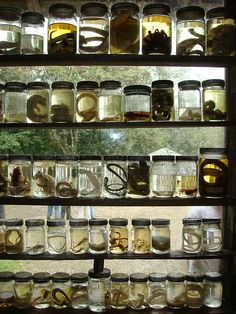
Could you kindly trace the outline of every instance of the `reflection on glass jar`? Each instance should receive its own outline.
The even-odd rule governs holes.
[[[61,220],[59,219],[57,220],[48,220],[47,223],[48,229],[47,234],[47,238],[48,250],[50,254],[60,254],[65,252],[67,247],[66,231],[65,224],[65,220]]]
[[[107,223],[107,219],[101,219],[103,218],[98,219],[94,218],[89,220],[90,229],[89,230],[89,252],[95,254],[103,254],[107,252],[108,250],[108,238]]]
[[[142,218],[138,218],[136,219],[132,219],[132,250],[134,253],[141,254],[149,253],[150,251],[151,234],[150,229],[150,219]]]
[[[217,219],[203,218],[202,221],[203,227],[202,225],[203,241],[203,250],[206,252],[220,252],[222,249],[222,233],[220,223],[221,225],[221,219]]]
[[[6,155],[0,155],[0,196],[7,196],[8,190],[8,156]]]
[[[10,272],[6,271],[8,272],[0,272],[0,311],[4,311],[4,310],[14,306],[15,301],[14,294],[14,273]],[[1,225],[0,227],[1,229]]]
[[[170,308],[175,309],[179,309],[184,307],[186,303],[186,298],[185,285],[184,280],[185,282],[185,277],[183,274],[177,273],[172,273],[167,276],[168,281],[167,286],[167,304]]]
[[[41,272],[39,273],[35,273],[33,276],[33,282],[34,282],[32,294],[32,306],[37,309],[45,309],[50,307],[51,303],[51,283],[50,281],[51,277],[50,273],[45,272]]]
[[[49,84],[45,82],[31,82],[29,83],[28,84],[27,105],[27,122],[30,123],[47,123],[49,120]]]
[[[52,295],[52,302],[51,306],[56,309],[61,309],[69,307],[71,304],[71,286],[70,275],[66,273],[62,272],[56,272],[58,273],[54,273],[51,277],[52,283],[51,297]]]
[[[148,296],[148,306],[153,309],[161,309],[166,307],[167,306],[166,301],[166,281],[167,277],[166,274],[156,273],[152,273],[150,274],[149,275]]]
[[[88,225],[88,220],[86,219],[80,218],[82,219],[72,219],[69,221],[70,229],[70,248],[72,253],[77,254],[82,254],[88,252],[89,244],[88,240],[89,236]]]
[[[145,309],[147,307],[148,291],[148,287],[147,283],[148,279],[147,275],[143,273],[134,273],[130,275],[130,280],[129,299],[129,305],[132,309],[137,310]]]
[[[71,291],[71,305],[73,309],[85,309],[88,305],[88,275],[85,273],[75,273],[71,275],[71,280],[72,284]]]
[[[204,275],[196,273],[188,273],[186,276],[186,304],[189,308],[196,309],[201,308],[203,305],[204,294],[203,287],[203,283]]]
[[[32,274],[29,272],[17,272],[15,275],[14,296],[15,294],[15,307],[18,308],[24,309],[29,308],[32,306],[32,290],[33,286],[32,281]]]
[[[184,252],[189,253],[197,253],[201,252],[202,246],[202,234],[201,223],[201,219],[191,218],[186,218],[184,219],[183,219],[182,240],[182,248]]]
[[[24,249],[24,242],[23,223],[23,219],[6,219],[5,222],[6,229],[5,234],[5,247],[6,253],[11,254],[15,254],[22,253]]]
[[[1,123],[5,120],[3,119],[4,117],[4,91],[5,87],[4,89],[4,84],[1,84],[0,82],[0,123]]]
[[[222,304],[222,298],[223,290],[222,283],[223,275],[219,273],[215,272],[208,272],[205,274],[204,289],[204,305],[211,308],[219,308]]]
[[[109,227],[109,251],[114,254],[122,254],[128,252],[128,230],[127,226],[129,221],[125,218],[113,218],[109,220],[110,229]]]
[[[168,219],[153,219],[152,222],[152,229],[151,233],[152,241],[152,252],[158,254],[166,254],[170,252],[170,230],[169,226],[170,224],[170,220]]]
[[[25,249],[28,254],[32,255],[36,255],[41,254],[45,252],[45,235],[44,220],[42,219],[29,219],[25,221],[26,228],[27,226],[26,233],[26,247]]]
[[[129,277],[127,274],[123,273],[114,273],[111,275],[110,294],[110,304],[112,308],[117,309],[125,309],[128,307],[129,301],[129,284],[128,286]]]
[[[32,176],[33,182],[33,192],[34,196],[39,197],[45,197],[54,196],[56,188],[55,187],[55,157],[53,156],[34,155],[33,158],[33,178]]]
[[[6,252],[5,251],[5,230],[6,232],[5,224],[5,220],[1,219],[0,220],[0,253]]]

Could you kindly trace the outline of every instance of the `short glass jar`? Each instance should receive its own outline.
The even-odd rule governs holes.
[[[0,310],[6,310],[12,307],[13,307],[14,303],[15,303],[14,292],[14,274],[13,272],[5,271],[4,272],[0,272]]]
[[[25,221],[26,229],[26,249],[25,247],[26,252],[30,255],[36,255],[41,254],[45,252],[45,244],[46,246],[45,239],[45,233],[44,220],[42,219],[28,219]]]
[[[198,309],[202,307],[203,306],[204,294],[203,285],[204,275],[196,273],[188,273],[186,276],[186,306],[192,309]]]
[[[137,310],[141,310],[146,308],[147,307],[148,293],[148,286],[147,281],[148,283],[148,277],[146,274],[142,273],[132,273],[130,276],[130,280],[129,299],[129,307],[132,309]]]
[[[110,306],[114,309],[122,310],[127,308],[129,304],[129,286],[128,282],[129,280],[129,276],[125,273],[114,273],[111,275],[110,282]]]
[[[152,223],[152,227],[151,234],[152,242],[151,246],[152,248],[152,252],[156,254],[168,254],[170,251],[170,220],[168,219],[154,219],[150,222]]]
[[[219,308],[222,304],[222,298],[223,290],[222,283],[223,275],[219,273],[215,272],[208,272],[205,274],[204,287],[204,305],[211,308]]]
[[[0,253],[6,252],[5,251],[5,234],[6,230],[5,225],[5,221],[4,219],[0,219]]]
[[[50,307],[51,305],[51,277],[50,273],[46,272],[38,272],[40,273],[35,273],[33,276],[33,281],[32,302],[32,306],[37,309],[45,309]]]
[[[49,84],[45,82],[39,82],[35,81],[37,82],[32,82],[28,83],[27,104],[27,122],[30,123],[45,123],[49,122]]]
[[[213,218],[203,218],[202,220],[202,224],[203,244],[203,250],[206,252],[220,252],[222,249],[222,238],[221,223],[221,219]]]
[[[80,21],[79,44],[79,54],[97,54],[101,53],[104,54],[108,53],[109,49],[109,25],[108,10],[107,6],[101,3],[87,3],[82,5],[80,11],[81,15],[80,16]]]
[[[121,82],[112,80],[108,80],[100,83],[99,105],[98,106],[98,117],[99,121],[108,122],[119,122],[123,120],[122,103],[122,89]]]
[[[201,219],[193,218],[184,218],[182,222],[183,222],[182,237],[182,250],[186,253],[200,253],[202,248],[202,236]]]
[[[140,49],[140,30],[139,9],[138,5],[134,3],[126,2],[121,2],[112,5],[111,10],[110,33],[110,53],[113,54],[127,54],[125,53],[132,54],[130,53],[138,54]]]
[[[0,123],[3,123],[4,119],[4,111],[5,109],[4,106],[5,108],[4,104],[5,106],[4,99],[4,88],[5,90],[4,84],[1,84],[0,82]]]
[[[150,221],[150,219],[142,218],[138,218],[136,219],[132,219],[132,237],[131,235],[132,241],[132,251],[137,254],[146,254],[150,252],[151,240]]]
[[[166,274],[158,273],[150,273],[149,276],[148,295],[148,306],[152,309],[161,309],[166,307],[167,306],[166,301],[166,284],[167,276]]]
[[[128,219],[124,218],[110,218],[109,221],[110,228],[109,229],[109,249],[110,253],[115,254],[123,254],[128,252],[128,226],[127,228],[128,223]]]
[[[81,219],[72,219],[69,221],[70,229],[70,249],[73,254],[82,254],[88,252],[89,244],[89,235],[88,224],[88,220],[84,218],[79,218]]]
[[[93,254],[103,254],[108,252],[108,236],[107,223],[107,219],[99,218],[94,218],[89,220],[89,227],[90,225],[89,232],[89,252]]]
[[[176,11],[177,17],[176,32],[176,55],[190,55],[205,56],[205,23],[204,21],[205,13],[203,8],[196,6],[186,6],[188,7],[183,7]]]
[[[6,229],[5,232],[5,249],[7,254],[18,254],[23,252],[24,250],[24,236],[23,223],[23,219],[6,219],[5,222]]]
[[[172,309],[179,309],[183,308],[186,304],[186,300],[185,283],[185,275],[184,275],[180,273],[169,273],[167,277],[168,282],[167,285],[167,305]]]
[[[71,5],[63,3],[56,3],[49,7],[48,32],[48,54],[65,55],[76,54],[77,50],[77,25],[76,8]]]
[[[47,228],[48,226],[47,232],[47,236],[48,252],[51,254],[61,254],[65,252],[66,252],[67,246],[66,226],[65,220],[59,219],[55,219],[57,220],[47,220]]]
[[[84,309],[88,307],[88,275],[85,273],[73,273],[71,276],[71,281],[72,285],[71,290],[71,307],[74,309]]]
[[[32,273],[28,272],[17,272],[14,277],[15,278],[14,293],[15,298],[15,302],[14,306],[17,308],[23,309],[30,308],[32,305],[32,292],[33,286],[32,277]]]
[[[0,154],[0,196],[7,196],[8,194],[8,155],[4,155]]]
[[[57,309],[61,309],[66,308],[71,306],[71,295],[72,289],[71,285],[70,276],[68,273],[62,272],[56,272],[58,273],[54,273],[51,277],[52,283],[52,288],[51,292],[52,298],[51,307]]]

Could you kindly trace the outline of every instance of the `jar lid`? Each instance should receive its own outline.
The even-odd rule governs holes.
[[[223,277],[223,274],[221,274],[217,272],[209,272],[205,273],[205,277],[204,275],[205,280],[213,281],[215,282],[222,281]]]
[[[21,271],[23,272],[17,272],[14,277],[15,277],[15,281],[18,282],[26,282],[32,280],[32,276],[33,277],[31,272],[27,272]]]
[[[81,81],[77,83],[77,87],[78,91],[80,89],[84,90],[82,89],[89,89],[87,90],[93,89],[97,89],[99,88],[99,84],[97,82],[93,81]]]
[[[21,12],[22,11],[14,7],[2,6],[0,6],[0,19],[8,21],[16,21],[20,19]]]
[[[186,279],[187,281],[198,282],[202,282],[204,279],[204,274],[196,273],[187,273],[186,275]]]
[[[89,225],[96,226],[108,225],[107,224],[107,219],[103,218],[93,218],[89,220]]]
[[[55,160],[58,161],[78,161],[78,156],[55,156]]]
[[[225,81],[220,79],[208,79],[210,80],[206,80],[202,81],[202,86],[203,88],[213,86],[219,86],[223,88],[225,87]]]
[[[56,3],[58,4],[54,4],[49,7],[49,14],[51,14],[55,16],[55,17],[62,18],[72,18],[76,12],[76,8],[73,6],[68,4],[62,3]]]
[[[3,161],[4,159],[4,161],[8,160],[8,155],[6,155],[0,154],[0,160]]]
[[[55,156],[51,156],[39,155],[34,155],[33,158],[34,161],[55,161]]]
[[[100,88],[103,89],[114,89],[121,88],[121,86],[122,86],[120,81],[110,80],[105,80],[107,81],[102,81],[100,84]]]
[[[176,161],[198,161],[198,156],[176,156]]]
[[[173,161],[175,160],[175,156],[171,155],[155,155],[153,156],[152,157],[152,161]]]
[[[159,14],[168,15],[170,12],[170,8],[169,6],[164,4],[159,4],[160,3],[156,4],[150,4],[144,7],[143,10],[143,14],[146,15],[152,15]]]
[[[81,155],[80,157],[79,155],[79,160],[102,160],[102,156],[96,155]]]
[[[17,160],[15,161],[22,160],[31,161],[31,156],[29,155],[9,155],[8,159],[12,161],[13,160]]]
[[[97,279],[102,279],[109,278],[111,273],[110,269],[106,268],[104,268],[102,272],[95,272],[94,269],[90,269],[88,273],[89,277]]]
[[[88,281],[88,274],[86,273],[82,273],[83,272],[79,273],[74,273],[71,275],[71,279],[72,283],[84,283]]]
[[[5,220],[4,219],[0,219],[0,226],[5,225]]]
[[[124,218],[113,218],[109,219],[109,222],[110,226],[127,226],[128,224],[128,219]]]
[[[169,80],[155,80],[157,81],[153,81],[152,84],[152,88],[172,88],[174,85],[173,81]]]
[[[229,151],[225,148],[200,148],[200,154],[211,154],[213,153],[221,155],[226,155],[228,152]]]
[[[149,281],[154,282],[162,282],[167,280],[167,275],[162,273],[150,273],[149,276]]]
[[[220,17],[227,18],[233,18],[233,13],[229,12],[230,11],[227,11],[225,7],[216,7],[218,8],[214,8],[208,11],[207,10],[206,16],[208,19]]]
[[[101,3],[97,3],[92,2],[82,5],[80,10],[81,14],[87,16],[91,16],[102,17],[108,13],[108,7],[105,5]]]
[[[111,13],[114,14],[118,14],[122,11],[124,10],[128,10],[132,11],[133,14],[137,14],[139,12],[139,8],[138,5],[135,4],[130,2],[119,2],[121,3],[117,3],[113,5],[112,5],[111,9]]]
[[[4,84],[0,83],[0,90],[6,89],[5,88]]]
[[[149,95],[151,91],[151,88],[149,86],[143,85],[128,85],[130,86],[126,86],[123,91],[125,95],[134,95],[138,94],[139,95]]]
[[[74,88],[74,84],[72,82],[66,81],[56,81],[54,82],[53,82],[51,86],[53,90],[54,89],[58,89],[56,88],[63,89],[72,89]]]
[[[188,90],[189,89],[196,89],[200,88],[201,84],[200,81],[194,80],[186,80],[182,81],[178,83],[178,87],[184,89]]]
[[[150,226],[150,219],[144,218],[138,218],[136,219],[132,219],[132,225],[135,226]]]
[[[27,84],[26,84],[22,82],[19,82],[14,81],[10,82],[6,82],[5,85],[5,89],[8,90],[15,91],[13,90],[18,90],[22,91],[27,89]]]
[[[47,220],[47,226],[49,227],[64,226],[65,226],[66,222],[65,224],[65,220],[61,219],[57,219],[53,220]]]
[[[220,224],[221,223],[221,219],[219,218],[202,218],[202,223],[205,224]]]
[[[68,273],[64,272],[56,272],[58,273],[54,273],[51,277],[51,280],[54,282],[58,282],[58,283],[62,282],[66,282],[70,280],[70,275]]]
[[[4,271],[0,272],[0,282],[6,282],[10,281],[14,279],[14,273],[9,271]]]
[[[24,12],[21,16],[21,18],[23,23],[35,24],[39,24],[43,23],[45,19],[44,18],[43,14],[42,14],[38,12],[26,11],[28,12]]]
[[[130,281],[133,282],[147,282],[148,278],[148,276],[144,273],[132,273],[130,276]]]
[[[80,226],[87,226],[88,224],[88,219],[84,218],[79,218],[81,219],[72,219],[69,221],[69,225],[73,227]]]
[[[23,224],[23,219],[15,218],[11,219],[7,219],[5,220],[5,224],[7,227],[16,226],[22,226]]]
[[[27,219],[25,222],[25,224],[27,227],[40,226],[44,226],[44,220],[42,219]]]
[[[114,282],[128,282],[129,280],[129,275],[125,273],[113,273],[111,276],[111,281]]]
[[[33,281],[36,283],[43,283],[50,282],[51,278],[51,274],[47,272],[37,272],[39,273],[35,273],[33,276]]]
[[[184,218],[182,221],[183,224],[186,225],[200,225],[202,220],[197,218]]]
[[[150,161],[150,156],[128,156],[128,161]]]
[[[199,19],[204,18],[205,14],[205,13],[204,9],[198,6],[185,6],[187,7],[180,8],[176,13],[177,19],[184,20],[195,20]]]
[[[151,221],[152,225],[156,226],[159,225],[169,225],[170,223],[170,219],[154,219]]]
[[[34,82],[29,82],[28,85],[28,89],[49,89],[50,86],[49,83],[45,82],[38,81],[38,82],[36,81]]]
[[[103,157],[104,161],[127,161],[127,156],[117,156],[113,155],[115,156],[105,156]]]
[[[167,280],[171,282],[181,282],[185,280],[185,275],[181,273],[171,273],[167,275]]]

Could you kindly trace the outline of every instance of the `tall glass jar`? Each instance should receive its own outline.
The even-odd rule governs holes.
[[[13,307],[14,303],[15,303],[14,296],[14,274],[13,272],[5,271],[4,272],[0,272],[0,311],[3,310],[3,311]]]
[[[35,273],[33,276],[33,280],[34,286],[33,284],[32,299],[32,306],[37,309],[45,309],[50,307],[51,303],[51,277],[50,273],[46,272],[38,272],[40,273]]]
[[[222,249],[222,238],[221,223],[221,219],[213,218],[203,218],[202,220],[202,224],[203,244],[203,250],[206,252],[220,252]]]
[[[201,102],[200,87],[200,83],[199,81],[191,80],[185,80],[187,81],[182,81],[178,83],[179,90],[178,95],[178,111],[179,121],[201,121]]]
[[[7,254],[18,254],[23,252],[24,250],[24,236],[23,223],[23,219],[6,219],[5,222],[6,229],[5,232],[5,249]]]
[[[196,6],[188,6],[178,9],[176,15],[177,15],[176,36],[176,44],[177,48],[176,55],[192,55],[205,56],[205,23],[204,21],[205,13],[203,8]]]
[[[111,275],[110,292],[110,306],[114,309],[122,310],[127,308],[129,303],[129,287],[128,280],[129,282],[129,277],[127,274],[123,273],[114,273]]]
[[[223,277],[222,274],[215,272],[208,272],[205,274],[204,287],[204,305],[211,308],[217,308],[221,306],[222,304],[222,298],[223,290],[222,281]]]
[[[203,285],[204,275],[196,273],[188,273],[186,276],[186,304],[189,308],[194,309],[198,309],[202,307],[203,305],[204,296]]]
[[[8,192],[10,196],[15,196],[20,197],[27,196],[31,195],[31,187],[32,173],[32,169],[31,156],[27,155],[11,155],[9,156],[8,177],[8,185],[9,187]]]
[[[182,248],[184,252],[189,253],[197,253],[201,252],[202,246],[202,234],[201,223],[201,219],[193,218],[186,218],[181,222],[183,222],[182,237]]]
[[[207,19],[207,55],[224,56],[235,56],[236,51],[235,50],[235,46],[236,42],[235,37],[235,21],[233,16],[233,12],[229,12],[223,7],[220,7],[209,10],[206,15]]]
[[[176,187],[175,196],[182,198],[192,198],[197,196],[197,165],[198,157],[196,156],[176,156]]]
[[[68,307],[71,306],[71,295],[72,289],[71,285],[70,276],[68,273],[62,272],[56,272],[58,273],[54,273],[51,277],[52,283],[52,288],[51,292],[52,296],[52,300],[51,307],[57,309],[63,309]]]
[[[128,180],[127,193],[127,197],[136,198],[148,197],[150,193],[149,171],[150,167],[150,157],[148,156],[128,156]]]
[[[4,111],[5,109],[4,106],[5,108],[4,103],[4,88],[5,90],[4,84],[1,84],[0,82],[0,123],[3,123],[4,119]]]
[[[77,254],[82,254],[88,252],[89,244],[89,235],[88,224],[88,220],[84,218],[79,218],[81,219],[72,219],[69,221],[70,229],[70,249],[72,253]]]
[[[127,164],[127,157],[125,156],[104,156],[104,171],[103,192],[103,196],[109,198],[121,198],[125,197],[127,190],[128,173]]]
[[[84,198],[98,198],[101,196],[102,192],[103,172],[102,157],[97,155],[82,155],[84,156],[79,156],[79,195]]]
[[[81,81],[77,83],[76,104],[76,122],[96,122],[98,119],[98,96],[99,86],[97,82],[93,81]]]
[[[166,284],[167,276],[166,274],[158,273],[152,273],[150,274],[149,275],[148,296],[148,306],[152,309],[161,309],[166,307],[167,306],[166,301]]]
[[[8,156],[6,155],[0,155],[0,196],[7,196],[8,192]]]
[[[65,224],[65,220],[59,219],[55,220],[48,220],[47,223],[48,228],[47,231],[47,236],[48,252],[51,254],[61,254],[65,252],[66,252],[67,246],[66,228]]]
[[[170,220],[168,219],[153,219],[152,222],[151,239],[152,237],[152,252],[158,254],[166,254],[170,252],[170,229],[169,224],[170,226]]]
[[[49,84],[45,82],[31,82],[29,83],[28,84],[27,105],[27,122],[30,123],[45,123],[49,122]]]
[[[89,220],[89,227],[90,225],[89,234],[89,252],[93,254],[102,254],[107,253],[108,249],[108,236],[107,223],[107,219],[99,218],[94,218]]]
[[[107,6],[101,3],[88,3],[83,5],[82,5],[80,10],[81,14],[80,19],[79,45],[79,50],[80,54],[93,54],[93,53],[97,54],[101,53],[105,54],[108,53],[109,47],[109,27],[108,10]]]
[[[21,17],[22,21],[22,26],[21,47],[21,53],[24,54],[43,54],[44,50],[44,40],[45,32],[44,21],[45,21],[44,17],[41,13],[37,12],[32,12],[28,11],[23,13]]]
[[[20,54],[20,50],[21,30],[21,11],[18,9],[13,7],[5,6],[1,6],[0,9],[0,55],[11,55]]]
[[[26,111],[27,105],[26,107],[27,99],[27,85],[21,82],[8,82],[6,83],[5,84],[5,105],[4,118],[4,122],[15,123],[26,123]]]
[[[92,269],[90,269],[88,273],[89,277],[88,290],[89,299],[88,304],[90,310],[94,312],[103,312],[108,310],[110,301],[110,270],[106,268],[104,268],[102,272],[96,272]]]
[[[199,190],[200,196],[205,197],[224,197],[227,193],[228,170],[228,166],[227,149],[221,148],[200,148],[199,171]]]
[[[151,240],[150,221],[150,219],[142,218],[138,218],[136,219],[132,219],[132,251],[137,254],[145,254],[150,252]]]
[[[130,281],[129,300],[129,305],[132,309],[137,310],[141,310],[146,308],[147,306],[148,292],[148,283],[147,285],[148,278],[146,274],[142,273],[132,273],[130,276]]]
[[[52,83],[51,102],[51,122],[74,122],[74,85],[72,82],[64,81],[57,81]]]
[[[226,100],[225,85],[225,81],[220,79],[213,79],[209,80],[206,80],[202,82],[203,92],[203,120],[206,121],[222,120],[226,120]]]
[[[124,218],[111,218],[109,221],[110,228],[109,229],[109,249],[110,253],[117,254],[123,254],[128,252],[128,226],[127,228],[128,223],[128,219]]]
[[[99,121],[108,122],[114,122],[118,121],[118,122],[123,120],[122,103],[122,91],[121,82],[118,81],[108,80],[100,83],[100,93],[99,98],[98,113],[98,117]]]
[[[171,53],[171,38],[172,24],[170,14],[170,10],[169,6],[162,4],[152,4],[145,6],[143,10],[142,29],[142,53],[147,54],[170,55]]]
[[[30,308],[32,305],[32,292],[33,286],[32,277],[32,273],[23,271],[21,272],[17,272],[15,275],[15,281],[14,290],[15,302],[14,306],[17,308],[23,309]]]
[[[88,275],[85,273],[73,273],[71,276],[72,287],[71,288],[71,307],[74,309],[83,309],[87,308],[88,304]]]
[[[5,221],[4,219],[0,219],[0,253],[6,252],[5,251],[5,234],[6,230],[5,225]]]
[[[67,198],[72,198],[77,196],[78,192],[78,157],[76,156],[57,156],[55,157],[56,161],[56,194],[58,197]]]
[[[180,273],[170,273],[167,277],[168,282],[167,285],[167,304],[170,308],[175,309],[179,309],[183,308],[186,304],[186,300],[185,283],[185,275],[184,275]]]
[[[129,85],[124,88],[124,121],[127,122],[137,122],[135,121],[145,122],[150,121],[151,112],[150,103],[150,94],[151,90],[149,86],[143,85]]]
[[[77,48],[77,23],[76,10],[74,6],[68,4],[62,3],[58,3],[50,6],[49,9],[48,32],[48,54],[59,54],[61,55],[76,54]]]
[[[26,233],[26,249],[25,247],[26,252],[30,255],[36,255],[41,254],[45,252],[45,244],[46,246],[45,239],[45,235],[44,220],[42,219],[27,219],[25,222],[26,228],[27,226]]]

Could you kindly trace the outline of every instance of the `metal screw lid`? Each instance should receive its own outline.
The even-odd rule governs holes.
[[[51,274],[47,272],[37,272],[39,273],[35,273],[33,276],[33,281],[36,283],[43,283],[50,282],[51,278]]]
[[[88,273],[89,277],[97,279],[102,279],[109,278],[111,273],[110,269],[106,268],[103,268],[105,269],[101,272],[95,272],[94,269],[90,269]]]
[[[130,276],[130,281],[133,282],[147,282],[148,280],[148,276],[146,274],[142,273],[132,273]]]
[[[91,16],[102,17],[108,13],[108,7],[105,5],[101,3],[89,2],[91,3],[87,3],[83,5],[82,4],[80,11],[82,15],[87,16]]]
[[[174,85],[173,81],[169,80],[155,80],[157,81],[153,81],[152,84],[152,88],[173,88]]]
[[[122,86],[120,81],[110,80],[105,80],[107,81],[102,81],[100,84],[100,88],[103,89],[117,89],[122,87],[120,86]]]
[[[196,282],[202,282],[204,279],[204,274],[196,273],[187,273],[186,275],[186,279],[187,281]]]
[[[32,276],[33,277],[31,272],[17,272],[14,277],[15,277],[15,281],[18,282],[26,282],[32,280]]]
[[[21,12],[22,11],[14,7],[4,6],[0,6],[0,19],[8,21],[16,21],[20,19]]]
[[[167,275],[162,273],[150,273],[149,276],[149,281],[154,282],[163,282],[167,280]]]
[[[70,280],[70,275],[68,273],[64,272],[56,272],[58,273],[54,273],[51,277],[52,281],[55,282],[66,282]]]
[[[129,275],[125,273],[113,273],[111,276],[111,281],[114,282],[128,282],[129,280]]]
[[[86,273],[82,273],[83,272],[79,273],[73,273],[71,276],[71,281],[74,283],[84,283],[88,281],[88,274]]]
[[[5,272],[0,272],[0,282],[6,282],[10,281],[14,279],[14,273],[9,271],[3,271]]]
[[[132,219],[132,225],[135,226],[150,226],[150,219],[144,218],[138,218],[136,219]]]
[[[25,221],[25,225],[28,227],[40,226],[44,226],[44,220],[42,219],[28,219]]]
[[[80,90],[86,89],[90,90],[91,89],[97,89],[99,88],[99,84],[97,82],[93,81],[82,81],[78,82],[76,86],[77,86],[77,90],[78,90],[82,89]]]
[[[83,226],[87,226],[88,224],[88,219],[84,218],[79,218],[81,219],[72,219],[69,221],[69,225],[72,227]]]
[[[28,85],[28,89],[49,89],[50,86],[49,83],[45,82],[40,82],[42,81],[37,82],[37,81],[35,82],[29,82]]]
[[[200,225],[202,220],[197,218],[184,218],[182,221],[183,224],[186,225]]]
[[[155,4],[150,4],[144,7],[143,10],[143,14],[146,15],[156,15],[154,14],[169,15],[170,13],[170,7],[167,5],[159,3]]]
[[[158,219],[154,219],[151,221],[152,225],[156,226],[161,225],[169,225],[170,224],[170,220],[168,219],[162,219],[156,218]]]
[[[7,219],[5,220],[5,224],[7,227],[16,226],[23,226],[23,219],[14,218],[12,219]]]
[[[89,220],[89,225],[94,226],[99,226],[106,225],[108,221],[106,220],[108,219],[98,218],[94,218]]]
[[[130,10],[133,14],[137,14],[139,12],[139,8],[138,5],[135,4],[130,2],[119,2],[121,3],[117,3],[113,5],[112,5],[111,9],[111,13],[114,14],[119,14],[124,10]]]
[[[65,224],[65,220],[61,219],[57,219],[55,220],[47,220],[47,226],[50,227],[65,226],[66,222]]]
[[[185,280],[185,275],[181,273],[171,273],[167,275],[167,280],[171,282],[181,282]]]
[[[109,219],[109,222],[110,226],[127,226],[128,224],[128,219],[124,218],[113,218]]]
[[[53,82],[51,86],[53,90],[54,89],[72,89],[74,88],[74,84],[72,82],[66,81],[57,81]]]
[[[26,11],[28,12],[24,12],[21,16],[22,21],[23,23],[36,24],[34,25],[43,23],[45,19],[44,18],[43,14],[42,14],[38,12]]]
[[[192,20],[203,19],[205,15],[205,13],[204,9],[198,6],[185,6],[187,7],[180,8],[176,13],[177,19],[182,20]]]

